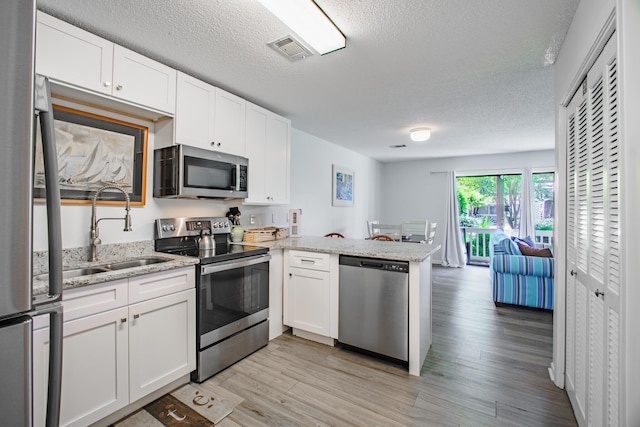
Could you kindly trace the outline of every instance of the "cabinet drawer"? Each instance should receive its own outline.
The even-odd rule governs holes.
[[[314,270],[326,271],[330,271],[330,254],[304,251],[291,250],[289,253],[289,264],[291,267],[295,267]]]
[[[64,310],[64,322],[68,321],[102,312],[127,305],[127,279],[120,280],[73,289],[63,292],[62,298]]]
[[[129,279],[129,302],[130,304],[158,297],[193,288],[195,287],[195,268],[192,266],[183,268],[150,274]]]

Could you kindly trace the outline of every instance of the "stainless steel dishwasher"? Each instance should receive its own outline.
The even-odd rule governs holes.
[[[344,344],[407,362],[408,358],[408,262],[394,261],[341,255],[339,259],[339,341]]]

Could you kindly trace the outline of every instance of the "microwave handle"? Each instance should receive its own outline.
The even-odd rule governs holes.
[[[236,163],[235,165],[234,172],[233,180],[235,184],[234,189],[236,191],[240,191],[240,181],[241,177],[240,168],[240,164]]]

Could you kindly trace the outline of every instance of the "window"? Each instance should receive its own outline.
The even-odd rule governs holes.
[[[520,226],[520,199],[522,174],[509,174],[507,175],[464,176],[457,177],[457,187],[460,213],[460,227],[489,228],[500,227],[515,235]],[[544,243],[549,243],[553,227],[553,212],[554,208],[553,195],[554,173],[534,173],[532,177],[534,202],[534,222],[536,230],[545,231]]]

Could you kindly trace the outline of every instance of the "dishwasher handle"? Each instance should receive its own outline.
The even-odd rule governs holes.
[[[385,271],[403,273],[408,273],[409,267],[409,262],[405,261],[399,261],[382,259],[365,257],[358,257],[346,255],[341,255],[339,258],[339,265],[344,266],[349,266],[351,267]]]
[[[360,261],[360,267],[366,267],[370,268],[383,269],[384,267],[383,263],[379,262],[364,261]]]

